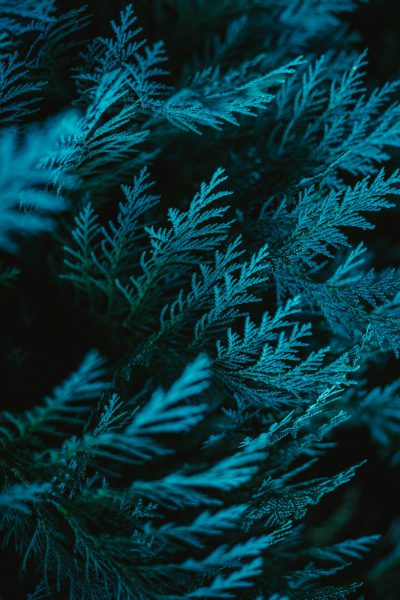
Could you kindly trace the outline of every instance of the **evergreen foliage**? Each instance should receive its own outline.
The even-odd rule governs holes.
[[[7,560],[14,565],[18,598],[173,600],[180,598],[325,599],[361,597],[366,568],[354,566],[380,541],[380,533],[363,525],[347,536],[325,515],[331,493],[335,504],[366,468],[362,452],[331,465],[342,430],[366,426],[374,442],[396,464],[400,430],[399,379],[377,386],[370,373],[400,354],[400,270],[376,262],[374,243],[367,249],[377,212],[394,208],[400,191],[400,172],[391,167],[391,150],[400,146],[400,107],[397,81],[370,89],[367,77],[367,54],[344,20],[363,3],[357,0],[186,0],[125,3],[119,14],[114,3],[92,5],[102,31],[86,6],[63,8],[61,2],[4,1],[0,8],[0,142],[3,157],[0,173],[0,292],[13,323],[2,344],[11,399],[22,389],[23,405],[6,404],[0,415],[0,524]],[[38,339],[21,346],[20,330],[26,337],[35,326],[33,280],[41,295]],[[397,550],[377,563],[371,581],[384,577],[399,556]],[[56,332],[49,315],[56,297]]]

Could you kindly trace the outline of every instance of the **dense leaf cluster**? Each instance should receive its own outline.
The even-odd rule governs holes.
[[[343,16],[361,3],[354,0],[190,0],[139,2],[122,9],[100,35],[94,35],[89,12],[83,6],[63,13],[55,2],[4,1],[0,8],[0,141],[3,159],[0,169],[0,246],[4,254],[0,279],[5,299],[14,292],[19,298],[20,321],[28,280],[25,275],[39,268],[23,254],[26,246],[45,260],[46,285],[61,291],[81,319],[90,324],[84,343],[89,352],[74,351],[76,369],[38,404],[23,411],[10,408],[0,414],[0,525],[6,548],[14,549],[21,574],[27,572],[33,598],[172,600],[180,598],[318,599],[345,598],[357,593],[362,582],[344,572],[380,539],[374,530],[345,540],[335,531],[314,541],[307,514],[325,497],[358,476],[363,464],[349,456],[344,468],[329,469],[325,457],[333,450],[336,430],[360,423],[369,428],[373,440],[398,460],[395,449],[399,433],[399,380],[377,388],[369,380],[370,367],[400,353],[400,273],[397,268],[375,269],[373,253],[353,234],[373,229],[375,212],[393,207],[400,190],[400,173],[389,168],[390,148],[400,146],[400,103],[396,101],[397,81],[369,90],[366,83],[367,53],[355,51],[357,39],[344,24]],[[8,363],[23,369],[25,353],[8,339]],[[56,108],[50,116],[46,101],[52,100]],[[51,374],[51,360],[40,368]]]

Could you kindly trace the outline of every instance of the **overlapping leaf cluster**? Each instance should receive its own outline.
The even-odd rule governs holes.
[[[9,2],[1,10],[1,92],[2,144],[5,157],[1,188],[0,243],[5,252],[17,252],[26,236],[53,229],[48,278],[93,325],[104,346],[105,359],[91,350],[78,369],[38,405],[24,412],[4,411],[0,417],[0,521],[6,545],[15,546],[22,570],[32,572],[38,597],[149,599],[202,598],[345,598],[358,591],[360,583],[341,572],[379,539],[362,531],[359,538],[314,544],[306,520],[309,509],[357,475],[360,465],[349,459],[345,468],[329,471],[323,458],[333,448],[335,430],[355,421],[366,424],[377,443],[389,448],[398,434],[398,382],[371,390],[368,381],[369,361],[400,353],[399,270],[377,271],[364,244],[352,244],[352,231],[373,229],[373,213],[393,206],[399,193],[400,173],[383,170],[391,147],[400,145],[400,104],[393,99],[396,82],[368,92],[365,87],[366,53],[356,53],[341,16],[359,3],[352,1],[259,1],[157,0],[137,6],[138,15],[165,36],[165,43],[146,41],[135,11],[129,4],[109,26],[109,34],[94,37],[81,49],[80,30],[86,31],[89,18],[84,8],[63,14],[51,3]],[[33,126],[33,109],[42,110],[39,95],[48,93],[65,76],[72,91],[58,115]],[[13,266],[3,269],[0,282],[9,287],[22,274]],[[74,56],[65,66],[63,52]],[[22,48],[15,55],[14,36]],[[24,38],[35,33],[31,46]]]

